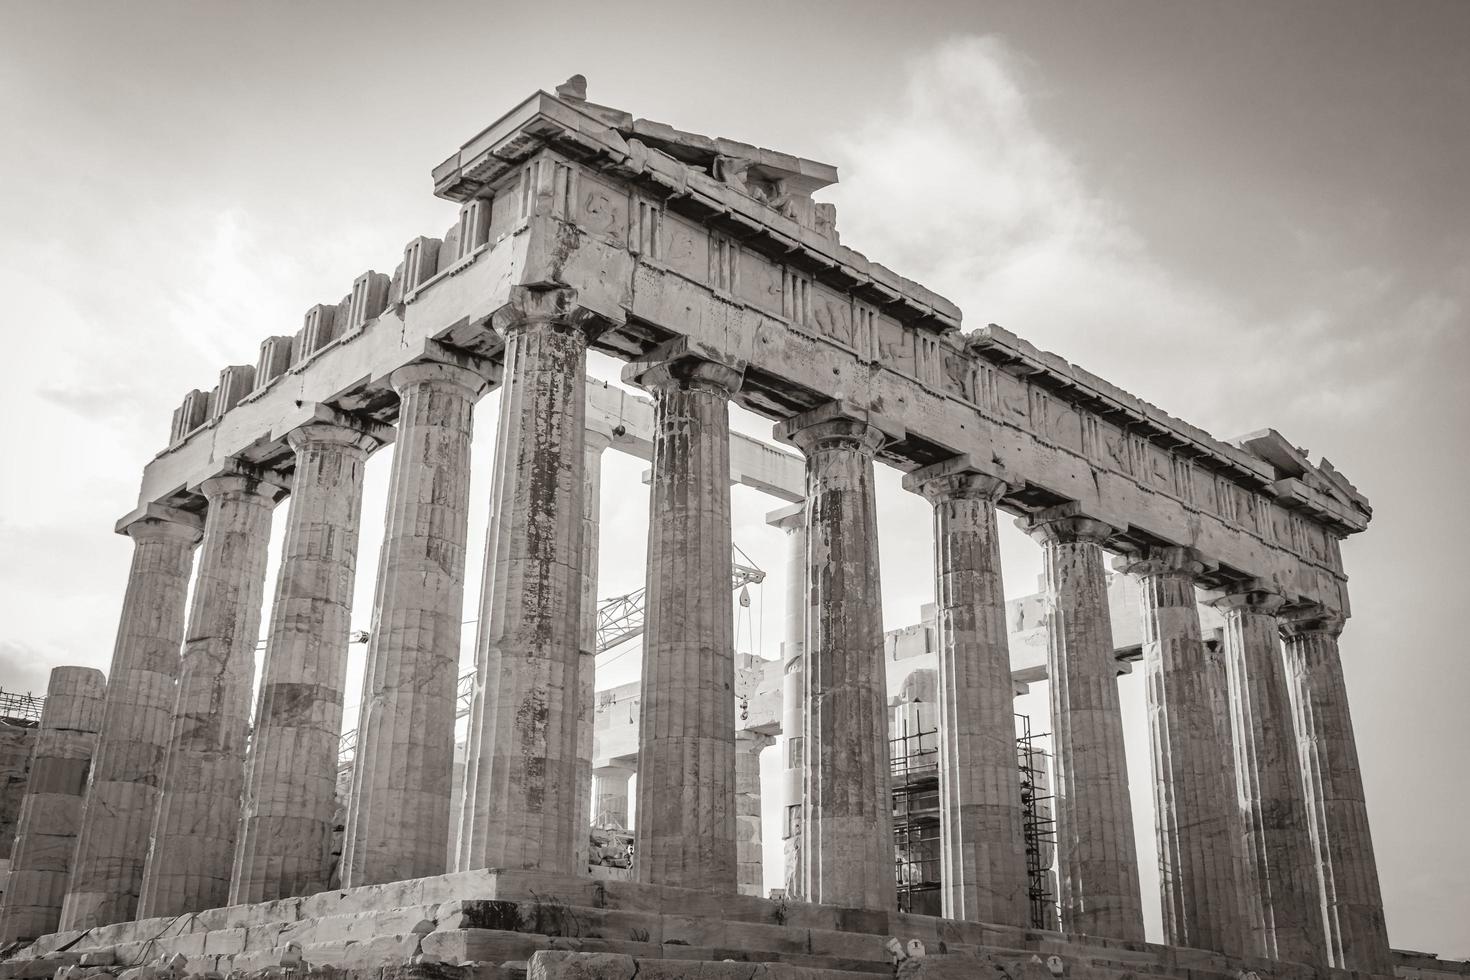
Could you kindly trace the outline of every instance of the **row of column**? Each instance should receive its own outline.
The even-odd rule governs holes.
[[[293,477],[239,468],[206,482],[207,519],[156,507],[129,528],[135,555],[60,924],[64,929],[317,892],[330,886],[332,811],[364,462],[389,432],[327,411],[291,434]],[[1193,602],[1193,560],[1178,548],[1133,566],[1146,579],[1146,652],[1169,941],[1243,953],[1256,935],[1284,958],[1311,957],[1309,866],[1325,899],[1330,962],[1362,966],[1386,947],[1332,620],[1294,620],[1286,630],[1288,672],[1272,674],[1268,601],[1230,598],[1224,657],[1205,659]],[[571,290],[517,290],[496,325],[507,341],[457,867],[585,869],[591,633],[584,570],[588,565],[584,381],[588,335]],[[653,393],[656,406],[638,791],[636,874],[641,881],[734,892],[738,875],[733,642],[729,600],[728,402],[743,383],[743,364],[677,340],[624,373]],[[426,363],[393,374],[401,406],[341,875],[344,887],[432,874],[445,869],[465,551],[472,404],[488,385],[479,371]],[[787,679],[801,691],[799,893],[824,904],[882,908],[894,905],[892,825],[873,465],[889,434],[865,413],[833,402],[777,427],[806,457],[802,620]],[[934,503],[940,631],[941,781],[946,915],[1024,925],[1025,871],[995,506],[1008,485],[957,458],[909,475],[905,483]],[[1030,521],[1046,561],[1063,927],[1074,932],[1142,940],[1142,921],[1101,550],[1113,528],[1061,510]],[[271,509],[289,488],[292,499],[251,740],[248,703]],[[1242,822],[1219,762],[1232,748],[1249,783]],[[202,530],[199,579],[185,629],[185,593]],[[1299,753],[1278,751],[1291,722],[1294,711]],[[1290,760],[1305,758],[1306,805]]]

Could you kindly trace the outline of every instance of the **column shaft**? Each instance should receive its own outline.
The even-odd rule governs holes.
[[[582,633],[581,623],[586,332],[568,319],[570,290],[514,293],[511,319],[496,324],[507,334],[497,446],[492,528],[481,607],[472,731],[468,753],[458,868],[533,868],[568,873],[576,870],[578,836],[587,836],[576,809],[578,734]]]
[[[615,826],[626,830],[630,822],[629,803],[629,784],[634,770],[621,766],[606,766],[595,771],[593,793],[595,804],[595,822],[598,827]]]
[[[1014,690],[1011,674],[995,502],[1007,487],[1002,481],[973,472],[957,472],[943,462],[910,475],[904,485],[921,491],[934,504],[938,633],[938,711],[942,905],[946,918],[1025,926],[1029,919],[1022,802],[1015,741]]]
[[[260,902],[324,891],[330,884],[339,738],[341,734],[348,637],[360,518],[362,479],[367,456],[379,440],[345,422],[315,422],[294,430],[288,437],[296,455],[293,486],[248,760],[230,893],[230,904]]]
[[[1058,871],[1062,926],[1065,931],[1135,941],[1144,939],[1139,883],[1102,546],[1112,529],[1100,522],[1081,517],[1043,515],[1031,525],[1043,548],[1047,610],[1048,662],[1055,762]]]
[[[1282,602],[1281,596],[1255,591],[1228,596],[1215,603],[1224,612],[1226,668],[1230,698],[1237,795],[1245,819],[1244,832],[1251,886],[1255,889],[1262,916],[1258,947],[1266,957],[1318,965],[1326,963],[1316,868],[1309,834],[1300,763],[1293,732],[1290,698],[1283,664],[1275,614]]]
[[[390,378],[400,401],[385,528],[366,663],[344,843],[342,886],[351,887],[444,874],[449,831],[470,481],[470,461],[474,404],[487,385],[483,377],[469,369],[446,364],[420,363],[397,369]]]
[[[728,399],[739,386],[740,371],[691,358],[656,365],[633,364],[626,370],[655,392],[655,419],[642,674],[635,868],[640,882],[731,892],[737,889],[733,611],[731,601],[731,553]]]
[[[1308,610],[1282,621],[1286,666],[1303,775],[1310,836],[1317,863],[1325,921],[1326,945],[1332,967],[1391,976],[1393,963],[1387,936],[1375,857],[1367,815],[1360,768],[1338,648],[1342,618]]]
[[[782,730],[781,747],[783,772],[782,829],[786,894],[793,899],[804,898],[804,872],[801,849],[802,831],[802,810],[806,793],[803,736],[803,722],[805,711],[805,658],[807,561],[805,505],[798,505],[770,522],[786,530],[787,540],[785,620],[781,656],[784,671],[782,681]]]
[[[203,481],[202,490],[209,504],[184,645],[165,768],[138,908],[138,918],[178,915],[227,905],[250,720],[250,702],[255,669],[255,649],[260,630],[272,510],[285,491],[283,476],[264,481],[259,475],[234,474]]]
[[[760,759],[762,751],[775,740],[771,737],[746,729],[736,732],[735,778],[737,829],[737,889],[740,894],[758,896],[764,895],[763,842]]]
[[[1128,571],[1141,577],[1144,662],[1152,752],[1162,910],[1165,940],[1170,944],[1240,955],[1257,952],[1249,942],[1250,919],[1246,897],[1240,824],[1230,768],[1222,763],[1232,755],[1224,720],[1227,715],[1223,658],[1206,652],[1200,626],[1194,580],[1203,567],[1186,548],[1166,548],[1130,565]]]
[[[201,536],[198,517],[159,509],[126,528],[135,549],[105,696],[105,701],[60,928],[65,930],[90,928],[134,919],[168,741],[194,548]]]
[[[892,910],[896,905],[895,867],[876,511],[872,462],[885,437],[872,424],[820,409],[785,423],[784,432],[806,453],[808,570],[806,705],[803,734],[807,784],[803,824],[804,898],[816,903]]]
[[[0,944],[32,939],[57,931],[67,885],[90,767],[102,719],[106,684],[101,670],[65,666],[52,669],[18,823],[0,915]]]
[[[581,606],[581,664],[579,676],[577,755],[577,791],[576,812],[587,828],[576,837],[578,848],[577,866],[579,870],[589,864],[590,828],[592,821],[593,779],[592,767],[595,737],[598,574],[600,551],[600,498],[602,453],[611,444],[611,437],[599,432],[588,431],[585,435],[584,453],[582,583]]]

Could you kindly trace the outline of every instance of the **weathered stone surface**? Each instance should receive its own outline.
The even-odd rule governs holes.
[[[808,498],[807,540],[808,558],[804,749],[807,778],[802,845],[806,898],[820,903],[888,910],[896,905],[889,759],[873,459],[886,437],[881,428],[835,404],[793,418],[777,430],[806,453]]]
[[[588,428],[584,437],[582,588],[580,618],[581,665],[579,674],[576,797],[575,809],[581,820],[595,822],[596,815],[593,766],[595,742],[598,577],[600,554],[600,515],[602,454],[612,442],[611,434]],[[577,868],[585,867],[589,862],[590,834],[583,832],[577,836]],[[627,826],[627,786],[624,778],[621,825]]]
[[[579,837],[586,837],[585,817],[577,813],[578,699],[581,693],[583,504],[586,328],[576,320],[572,290],[532,291],[521,287],[512,293],[513,305],[496,324],[506,336],[493,508],[482,596],[458,867],[536,868],[566,872],[576,869]]]
[[[238,810],[250,724],[250,711],[273,507],[285,494],[289,480],[280,475],[242,471],[205,480],[202,489],[209,505],[183,651],[162,782],[138,904],[139,918],[180,914],[227,904],[238,822]]]
[[[781,698],[782,806],[782,839],[786,895],[794,899],[804,898],[804,871],[801,854],[802,818],[806,774],[803,744],[803,720],[805,712],[805,636],[807,621],[807,561],[805,504],[797,504],[767,515],[767,522],[786,532],[786,591],[781,652],[782,670]]]
[[[1282,604],[1282,596],[1256,589],[1224,596],[1214,603],[1225,616],[1224,647],[1232,723],[1236,790],[1243,815],[1249,878],[1261,908],[1261,933],[1253,948],[1269,958],[1313,964],[1327,963],[1316,868],[1309,832],[1299,756],[1294,735],[1289,692],[1283,663],[1276,616]]]
[[[1325,914],[1325,937],[1330,966],[1378,974],[1391,973],[1392,964],[1358,758],[1338,646],[1343,617],[1310,607],[1292,612],[1281,620],[1286,668],[1302,770],[1307,816]]]
[[[1016,765],[1014,705],[995,501],[1008,489],[1003,480],[971,470],[967,458],[923,468],[906,477],[905,486],[922,493],[934,506],[939,649],[939,760],[942,906],[945,917],[1020,926],[1028,924],[1027,881],[1021,788]]]
[[[630,822],[629,785],[634,769],[622,766],[612,765],[594,770],[593,800],[594,804],[594,824],[601,826],[628,827]]]
[[[741,366],[712,362],[683,350],[661,350],[625,368],[624,378],[653,390],[656,406],[642,670],[635,871],[640,882],[734,892],[737,886],[733,616],[729,597],[731,552],[728,400],[741,384]]]
[[[1068,932],[1142,941],[1143,924],[1119,697],[1116,682],[1102,545],[1114,530],[1104,523],[1063,511],[1038,514],[1030,523],[1031,534],[1042,543],[1047,611],[1048,657],[1056,774],[1057,860],[1062,926]]]
[[[735,768],[735,788],[737,871],[737,890],[742,894],[756,896],[764,895],[763,835],[760,757],[763,750],[774,743],[775,738],[742,728],[736,734]]]
[[[469,506],[470,459],[474,403],[488,386],[481,373],[446,363],[421,363],[398,369],[392,379],[400,401],[385,528],[366,663],[342,861],[342,883],[347,887],[444,873],[449,835],[456,705]]]
[[[102,720],[106,685],[101,671],[80,667],[56,667],[51,672],[24,799],[22,803],[0,915],[0,944],[42,936],[58,927],[74,851],[91,761]]]
[[[60,923],[62,929],[87,928],[131,919],[135,913],[168,740],[194,546],[200,541],[202,523],[198,516],[155,506],[125,528],[135,547],[89,780],[75,854]]]
[[[1255,951],[1246,885],[1242,835],[1231,770],[1221,762],[1231,757],[1223,657],[1206,649],[1200,627],[1194,579],[1203,566],[1188,548],[1155,549],[1126,568],[1142,580],[1143,647],[1152,752],[1162,912],[1165,936],[1170,944],[1237,954]]]
[[[348,637],[360,517],[363,470],[369,453],[388,438],[379,428],[367,429],[344,417],[310,423],[290,433],[296,460],[292,494],[261,680],[254,735],[248,760],[230,893],[231,905],[316,893],[328,887],[332,873],[330,854],[336,804],[337,750],[341,731]]]

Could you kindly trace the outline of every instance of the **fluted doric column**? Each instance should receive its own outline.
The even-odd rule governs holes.
[[[199,516],[151,504],[142,516],[125,527],[135,547],[115,648],[69,884],[59,927],[64,930],[89,928],[130,920],[135,916],[169,735],[184,624],[185,604],[193,563],[193,550],[201,537],[202,521]]]
[[[648,388],[654,394],[655,415],[642,674],[635,868],[640,882],[731,892],[737,889],[733,614],[730,598],[731,551],[728,402],[742,382],[743,367],[688,352],[681,340],[624,369],[624,379]]]
[[[938,635],[938,709],[942,913],[946,918],[1023,926],[1029,921],[1022,801],[1016,754],[1014,704],[995,503],[1009,488],[1004,481],[971,469],[968,459],[962,458],[928,466],[905,477],[905,488],[922,493],[934,506]]]
[[[1291,611],[1280,622],[1303,780],[1310,836],[1318,870],[1329,966],[1389,976],[1393,970],[1357,752],[1338,647],[1344,617],[1316,607]]]
[[[1256,945],[1266,957],[1312,964],[1326,964],[1315,859],[1311,847],[1302,780],[1276,618],[1284,598],[1266,590],[1249,590],[1218,598],[1213,605],[1223,613],[1225,664],[1230,698],[1236,791],[1243,818],[1249,879],[1261,909],[1261,932]]]
[[[296,455],[293,485],[247,765],[229,903],[259,902],[320,892],[329,886],[349,626],[356,567],[363,473],[369,453],[390,438],[385,427],[363,425],[322,408],[323,418],[294,429],[287,438]]]
[[[773,737],[748,729],[740,729],[736,734],[735,759],[736,830],[737,852],[737,890],[741,895],[764,896],[762,804],[760,765],[761,752],[775,741]]]
[[[1121,715],[1102,545],[1114,531],[1105,523],[1062,510],[1037,514],[1028,526],[1043,548],[1049,677],[1055,762],[1058,871],[1062,930],[1069,932],[1135,941],[1144,939],[1141,903]]]
[[[887,909],[896,907],[896,894],[879,561],[873,474],[873,459],[885,440],[885,433],[861,412],[833,403],[796,417],[777,427],[778,434],[797,445],[806,455],[808,571],[807,589],[806,704],[803,733],[807,784],[803,824],[804,899],[824,904]]]
[[[629,802],[629,786],[634,770],[626,765],[614,764],[594,770],[594,785],[592,791],[594,803],[595,823],[599,826],[615,825],[626,830],[630,821]]]
[[[577,864],[578,871],[589,864],[590,828],[592,820],[593,784],[592,766],[595,743],[598,570],[600,554],[600,498],[602,453],[611,445],[612,437],[608,433],[587,430],[584,446],[582,585],[580,620],[581,624],[581,665],[579,675],[577,757],[577,793],[576,810],[587,829],[576,838],[578,851]],[[626,798],[623,821],[626,826]]]
[[[1206,568],[1190,548],[1154,548],[1140,560],[1128,562],[1125,569],[1140,578],[1146,689],[1152,751],[1161,901],[1165,940],[1172,945],[1214,950],[1234,955],[1259,952],[1252,944],[1239,816],[1229,761],[1231,756],[1223,656],[1205,649],[1199,619],[1194,580]]]
[[[89,771],[102,718],[106,684],[102,672],[91,668],[65,666],[52,669],[21,806],[0,915],[0,944],[33,939],[57,930],[66,890]]]
[[[398,368],[389,379],[400,400],[385,527],[366,662],[342,860],[342,886],[351,887],[442,874],[446,869],[469,504],[471,442],[475,402],[489,386],[483,373],[458,365],[424,362]]]
[[[493,321],[506,340],[492,512],[477,640],[477,667],[457,868],[531,868],[568,873],[576,870],[578,836],[586,836],[585,820],[577,812],[578,699],[581,693],[583,508],[584,504],[585,370],[588,327],[576,309],[574,290],[513,288],[509,305]]]
[[[807,578],[806,519],[805,504],[795,504],[768,514],[766,522],[785,531],[787,544],[785,609],[781,660],[783,665],[782,688],[782,734],[780,751],[782,755],[782,832],[786,894],[794,900],[805,896],[801,843],[802,810],[805,797],[805,769],[803,739],[803,721],[805,710],[805,665],[803,656],[807,618],[806,588]]]
[[[255,649],[260,630],[272,512],[289,487],[289,477],[235,466],[233,472],[205,480],[200,488],[209,505],[184,644],[165,769],[138,909],[138,918],[172,916],[227,905],[250,720],[250,703],[255,671]]]

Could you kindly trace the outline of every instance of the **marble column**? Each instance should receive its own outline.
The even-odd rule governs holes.
[[[742,895],[764,896],[763,841],[760,757],[763,750],[774,743],[775,738],[747,729],[740,729],[736,734],[735,778],[737,827],[737,891]]]
[[[400,401],[383,540],[366,661],[342,859],[342,886],[351,887],[443,874],[449,832],[469,504],[471,443],[475,402],[489,387],[485,375],[466,367],[425,361],[396,369],[389,379]]]
[[[57,931],[68,880],[89,771],[103,715],[106,685],[103,672],[90,668],[65,666],[52,669],[21,806],[0,915],[0,944],[32,939]]]
[[[232,472],[205,480],[200,488],[208,503],[199,567],[187,624],[163,778],[138,905],[137,918],[171,916],[227,905],[245,756],[250,727],[250,702],[255,670],[255,649],[260,630],[272,512],[289,487],[289,478],[279,473],[253,472],[237,464]]]
[[[1213,603],[1224,617],[1224,651],[1231,711],[1236,792],[1242,814],[1250,883],[1263,913],[1257,947],[1268,958],[1322,965],[1326,962],[1316,867],[1310,839],[1299,756],[1296,750],[1289,694],[1275,618],[1284,600],[1279,594],[1257,589],[1223,596]]]
[[[1067,932],[1132,941],[1144,940],[1140,891],[1102,545],[1114,531],[1108,524],[1060,509],[1034,515],[1028,528],[1042,546],[1056,789],[1058,872],[1062,927]]]
[[[891,910],[896,907],[895,865],[879,564],[873,460],[886,435],[861,412],[833,403],[800,415],[777,427],[778,433],[798,446],[806,456],[808,571],[807,587],[806,704],[803,733],[807,786],[803,817],[804,899],[824,904]]]
[[[600,826],[616,826],[626,830],[630,824],[629,802],[629,784],[635,770],[625,765],[609,765],[595,770],[592,792],[595,809],[595,825]]]
[[[1355,740],[1338,647],[1344,617],[1318,608],[1291,610],[1280,622],[1298,748],[1301,762],[1310,837],[1316,860],[1330,966],[1388,976],[1393,970]]]
[[[202,520],[199,516],[154,504],[125,528],[135,548],[107,685],[102,723],[97,739],[72,868],[59,927],[63,930],[90,928],[134,919],[166,754],[184,627],[185,605],[193,564],[193,549],[201,538]]]
[[[588,828],[576,838],[578,848],[577,867],[579,871],[589,864],[590,830],[592,823],[593,777],[592,764],[595,744],[598,569],[600,554],[600,499],[602,454],[612,441],[610,434],[588,429],[584,445],[582,587],[580,616],[581,624],[581,663],[579,674],[577,757],[577,792],[576,811]],[[626,800],[624,818],[626,824]]]
[[[1212,950],[1232,955],[1257,954],[1251,935],[1239,818],[1231,772],[1223,656],[1205,649],[1199,618],[1194,580],[1206,568],[1191,549],[1163,546],[1126,565],[1126,571],[1140,578],[1146,691],[1152,752],[1161,902],[1165,941],[1171,945]]]
[[[294,429],[287,438],[296,455],[293,485],[245,777],[229,904],[251,903],[312,894],[327,889],[330,883],[339,739],[341,734],[349,626],[355,576],[363,473],[368,455],[389,437],[385,427],[363,425],[323,409],[324,418]]]
[[[922,493],[934,506],[938,635],[938,707],[941,879],[942,910],[946,918],[1026,927],[1029,916],[1021,786],[1018,778],[1014,704],[995,503],[1009,489],[1003,480],[974,471],[963,458],[925,467],[905,477],[905,488]]]
[[[642,675],[635,862],[636,878],[646,883],[729,892],[737,889],[733,611],[730,596],[731,552],[728,401],[742,382],[743,365],[719,363],[682,352],[682,341],[624,369],[623,377],[654,392],[655,408]]]
[[[806,588],[807,577],[806,516],[804,504],[795,504],[769,514],[766,522],[785,531],[787,538],[785,617],[781,656],[783,667],[782,690],[782,829],[786,894],[794,900],[804,897],[804,873],[801,856],[801,816],[805,795],[805,769],[802,731],[805,708],[805,670],[803,654],[807,621]]]
[[[509,306],[496,314],[494,325],[506,338],[493,496],[492,534],[488,544],[477,641],[477,668],[460,839],[459,871],[485,867],[538,869],[566,873],[577,872],[578,839],[586,836],[585,818],[576,812],[583,627],[581,622],[584,483],[586,325],[575,308],[575,292],[568,289],[537,291],[515,286]]]

